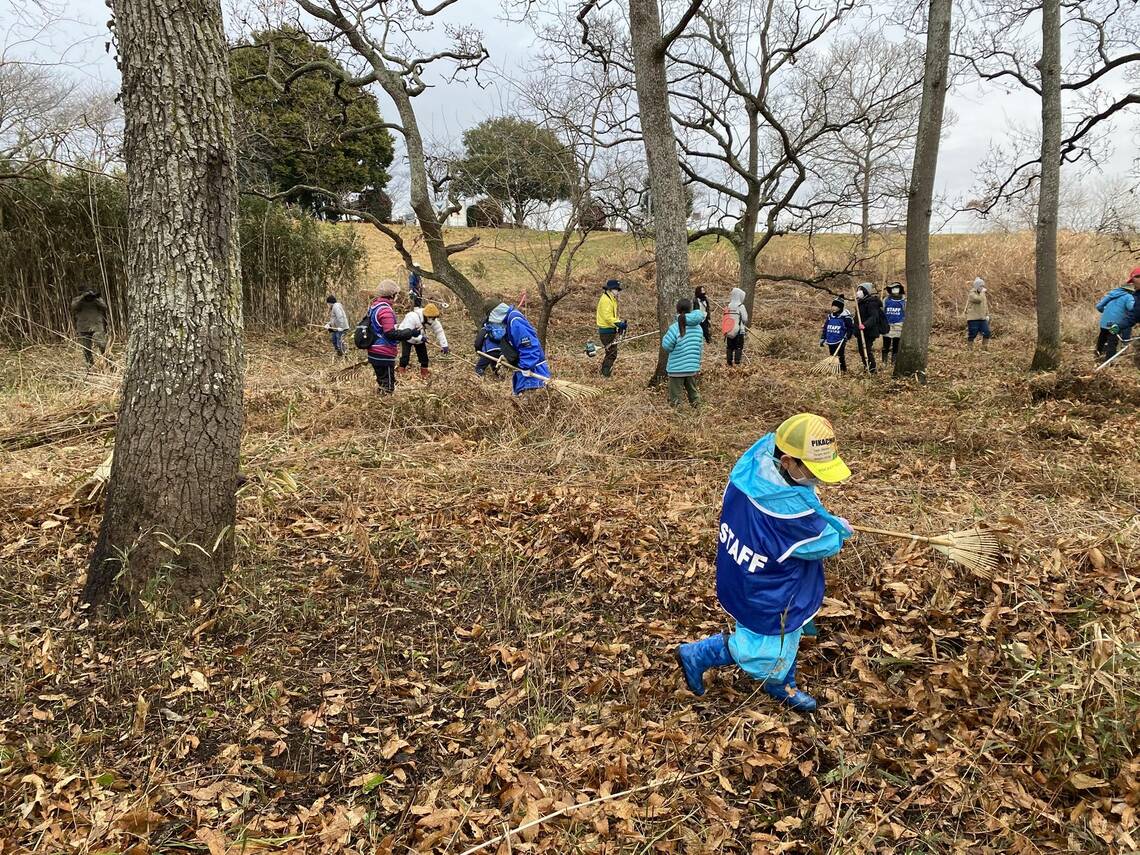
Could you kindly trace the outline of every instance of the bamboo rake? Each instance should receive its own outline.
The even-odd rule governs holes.
[[[997,567],[1000,554],[1000,546],[995,536],[989,531],[976,527],[966,530],[950,532],[942,536],[926,536],[853,524],[852,528],[863,533],[874,534],[928,544],[946,556],[950,560],[982,575],[989,576]]]

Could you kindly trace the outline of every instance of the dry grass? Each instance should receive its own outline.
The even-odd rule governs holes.
[[[993,351],[968,357],[957,329],[936,330],[930,386],[920,389],[879,377],[813,378],[821,298],[797,291],[790,299],[759,301],[756,342],[735,374],[707,353],[701,412],[671,410],[645,382],[654,346],[630,345],[599,398],[519,411],[503,384],[471,382],[467,325],[452,311],[446,318],[457,355],[439,359],[430,383],[403,380],[392,403],[378,401],[365,371],[339,378],[322,339],[252,344],[240,514],[240,563],[217,598],[180,617],[153,611],[128,623],[79,624],[72,609],[98,525],[96,509],[74,502],[71,490],[106,456],[105,437],[86,433],[0,454],[5,595],[0,601],[0,852],[239,852],[459,852],[504,829],[592,798],[700,772],[702,777],[575,810],[498,848],[497,852],[1125,852],[1137,841],[1140,613],[1137,604],[1140,397],[1132,365],[1092,376],[1091,329],[1074,329],[1066,374],[1029,383],[1029,322],[999,312]],[[711,576],[715,522],[726,474],[737,455],[787,414],[808,408],[832,418],[856,478],[825,496],[831,508],[863,524],[934,535],[988,520],[1003,533],[1002,565],[984,580],[930,552],[861,536],[828,566],[829,591],[819,641],[805,644],[798,679],[824,703],[812,720],[776,708],[740,673],[724,669],[699,701],[686,693],[669,651],[674,644],[724,627]],[[0,380],[0,431],[17,432],[55,414],[111,407],[113,378],[59,370],[80,356],[44,347],[6,360]],[[557,377],[594,385],[598,363],[580,352],[592,332],[593,295],[577,296],[560,316],[551,355]],[[651,303],[638,278],[627,299],[635,329],[652,324]]]

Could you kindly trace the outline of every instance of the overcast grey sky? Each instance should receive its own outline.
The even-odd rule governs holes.
[[[109,12],[103,0],[72,0],[58,3],[49,26],[42,30],[29,29],[32,13],[26,3],[3,0],[0,9],[0,32],[5,32],[9,58],[34,59],[46,62],[65,62],[69,73],[92,86],[118,87],[118,73],[111,56],[105,50]],[[947,102],[958,120],[944,133],[938,175],[939,192],[953,199],[964,199],[976,184],[975,171],[991,146],[1007,140],[1012,128],[1033,128],[1039,121],[1039,101],[1019,89],[991,85],[965,84],[954,87]],[[495,75],[486,75],[483,82],[493,84],[481,88],[471,83],[446,83],[440,79],[437,86],[416,100],[425,134],[434,140],[458,140],[463,130],[492,114],[506,111],[510,96],[503,85],[494,85]],[[534,38],[529,26],[502,21],[500,0],[462,0],[454,5],[452,19],[474,24],[483,31],[493,67],[512,77],[522,74],[530,59]],[[1130,168],[1136,149],[1138,117],[1134,114],[1117,126],[1115,151],[1103,166],[1108,175],[1121,175]],[[380,92],[380,110],[391,109]],[[1115,81],[1114,87],[1125,86],[1124,81]]]

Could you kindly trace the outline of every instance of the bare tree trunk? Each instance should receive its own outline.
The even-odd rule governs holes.
[[[242,410],[243,349],[237,222],[238,194],[228,58],[219,0],[115,0],[114,14],[121,60],[129,207],[128,279],[130,324],[126,372],[106,508],[82,597],[94,606],[109,600],[128,605],[144,592],[184,598],[218,586],[232,562]]]
[[[1062,109],[1060,83],[1061,29],[1060,0],[1042,0],[1042,53],[1040,61],[1042,134],[1041,151],[1041,176],[1036,229],[1036,284],[1037,340],[1030,370],[1039,371],[1055,370],[1060,364],[1062,328],[1061,305],[1057,274],[1057,227],[1060,181],[1060,155],[1062,128]]]
[[[657,310],[660,331],[664,333],[674,317],[676,302],[689,294],[686,216],[687,205],[669,106],[665,62],[667,46],[664,42],[658,0],[629,0],[630,28],[640,120],[647,160],[655,235]],[[657,365],[651,382],[659,381],[665,374],[666,352],[660,349]]]
[[[408,156],[411,204],[416,216],[429,253],[432,271],[437,279],[460,298],[472,322],[477,325],[482,322],[484,297],[474,286],[451,262],[444,238],[443,225],[429,195],[424,146],[411,98],[405,89],[404,79],[393,72],[387,71],[381,66],[376,69],[380,75],[380,83],[395,105],[400,118]]]
[[[871,164],[869,158],[863,162],[863,173],[860,185],[861,217],[861,249],[864,256],[866,256],[869,248],[870,228],[870,204],[871,182]]]
[[[933,196],[946,92],[952,10],[952,0],[930,0],[927,27],[927,39],[922,98],[907,210],[906,271],[908,290],[907,313],[894,374],[898,378],[913,376],[925,384],[933,306],[929,261],[929,234],[933,203]]]

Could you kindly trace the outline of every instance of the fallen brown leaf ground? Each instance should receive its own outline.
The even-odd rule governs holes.
[[[378,400],[367,369],[338,377],[319,340],[262,339],[252,345],[240,513],[240,563],[216,599],[172,615],[157,586],[148,611],[126,622],[84,620],[74,607],[98,524],[98,510],[72,494],[107,454],[114,378],[84,378],[77,354],[50,347],[7,356],[2,410],[0,657],[0,851],[57,853],[460,852],[544,814],[653,783],[657,786],[564,814],[485,851],[568,853],[1131,852],[1140,844],[1140,645],[1137,601],[1140,393],[1135,367],[1091,374],[1091,328],[1074,330],[1064,375],[1028,380],[1029,328],[1002,324],[992,352],[967,356],[956,329],[937,329],[931,383],[926,389],[856,374],[833,382],[810,376],[821,300],[807,294],[792,310],[766,304],[743,369],[731,375],[707,353],[702,412],[670,412],[660,391],[644,388],[652,347],[630,346],[601,398],[520,411],[499,384],[474,382],[461,356],[440,360],[429,384],[404,379],[394,400]],[[740,672],[721,671],[702,700],[684,691],[672,647],[726,626],[713,587],[714,526],[727,471],[738,454],[786,415],[806,408],[831,417],[857,477],[824,497],[833,510],[866,524],[934,534],[984,521],[1002,531],[1004,560],[993,578],[976,576],[931,553],[860,535],[828,568],[829,589],[819,641],[804,643],[799,682],[823,702],[813,718],[778,709]],[[553,360],[559,376],[594,384],[597,365],[581,355],[593,308],[582,298],[562,315]],[[452,338],[467,353],[466,325],[451,312]]]

